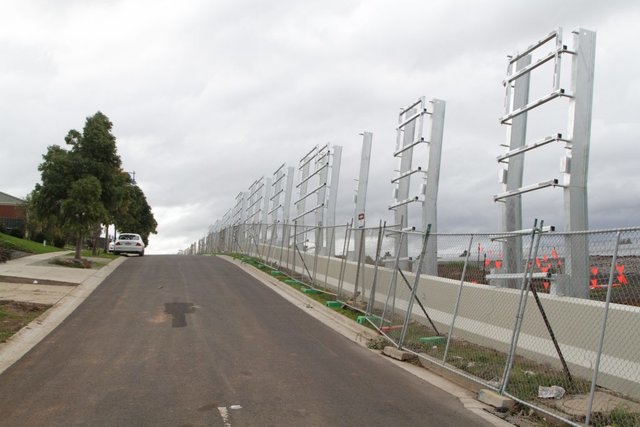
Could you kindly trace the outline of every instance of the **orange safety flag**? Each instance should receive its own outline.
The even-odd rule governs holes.
[[[492,260],[488,257],[486,258],[484,263],[485,267],[488,267],[490,265],[491,261]]]
[[[500,269],[502,264],[502,261],[500,260],[496,260],[495,263],[495,267],[498,269]]]
[[[617,264],[616,267],[618,274],[623,274],[624,272],[624,265],[620,264]]]
[[[543,281],[543,286],[545,290],[548,290],[550,284],[549,281]]]
[[[540,268],[541,264],[541,263],[540,259],[536,257],[535,261],[538,268]]]
[[[598,274],[598,268],[594,266],[594,267],[591,268],[591,274],[595,276],[596,275]]]
[[[591,279],[590,281],[591,283],[590,288],[592,289],[596,289],[598,287],[597,283],[597,279]]]
[[[617,277],[618,282],[622,285],[626,285],[628,284],[628,280],[627,280],[625,275],[623,274],[619,274]]]

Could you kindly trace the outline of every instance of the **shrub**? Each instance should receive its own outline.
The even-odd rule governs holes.
[[[60,248],[64,248],[66,242],[64,238],[59,236],[55,236],[53,239],[53,245],[56,247]]]
[[[9,234],[14,237],[22,239],[23,237],[24,239],[24,230],[21,228],[14,228],[9,231]]]
[[[43,243],[46,239],[46,235],[42,232],[36,232],[31,239],[33,241],[39,243]]]
[[[3,263],[11,259],[11,251],[7,248],[0,246],[0,263]]]

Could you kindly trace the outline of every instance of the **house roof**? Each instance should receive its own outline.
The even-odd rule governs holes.
[[[2,192],[0,192],[0,205],[21,205],[26,203],[26,201],[10,195]]]

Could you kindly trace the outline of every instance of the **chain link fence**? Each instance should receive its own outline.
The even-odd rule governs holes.
[[[375,328],[393,344],[539,411],[553,416],[573,425],[640,425],[640,235],[640,228],[572,233],[544,232],[544,228],[534,228],[530,234],[434,234],[400,231],[398,227],[382,224],[374,228],[355,228],[348,224],[328,228],[278,224],[268,227],[244,224],[212,233],[202,247],[209,252],[236,252],[254,256],[289,273],[309,287],[328,294],[340,304],[358,312],[358,321]]]

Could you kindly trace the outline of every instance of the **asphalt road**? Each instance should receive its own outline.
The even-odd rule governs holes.
[[[73,313],[51,334],[24,357],[0,376],[0,426],[7,426],[429,426],[469,426],[486,424],[464,408],[456,398],[420,380],[368,350],[353,343],[304,313],[234,265],[213,257],[165,256],[146,256],[128,259]]]

